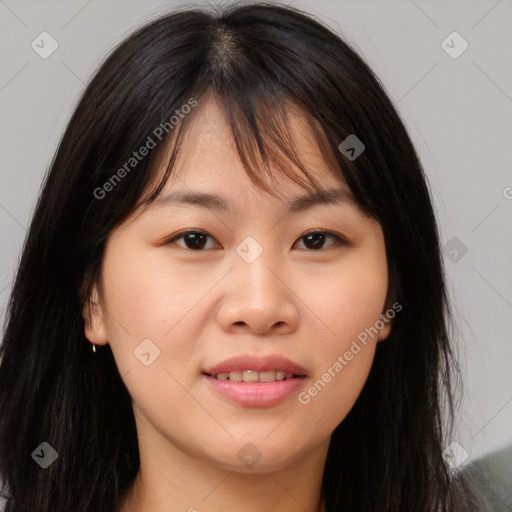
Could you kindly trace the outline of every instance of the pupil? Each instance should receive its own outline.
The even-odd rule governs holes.
[[[192,249],[199,249],[203,247],[206,238],[204,234],[200,233],[188,233],[185,239],[188,246],[190,243]]]
[[[321,233],[315,233],[308,235],[306,238],[307,242],[313,240],[312,247],[315,248],[321,247],[323,244],[325,235]]]

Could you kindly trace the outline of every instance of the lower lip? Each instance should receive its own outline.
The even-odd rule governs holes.
[[[256,407],[268,407],[279,403],[296,394],[304,384],[305,378],[295,378],[272,382],[265,383],[255,382],[257,383],[233,382],[226,380],[222,380],[206,375],[202,375],[217,392],[224,397],[233,401],[244,405]]]

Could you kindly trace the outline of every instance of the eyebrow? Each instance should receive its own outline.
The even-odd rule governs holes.
[[[288,209],[289,212],[297,212],[304,211],[310,208],[318,205],[333,204],[347,204],[357,208],[358,205],[352,193],[346,189],[340,188],[333,188],[317,191],[310,191],[291,200]],[[156,207],[177,204],[188,204],[228,213],[232,212],[232,208],[229,202],[220,195],[208,193],[180,191],[175,191],[163,196],[158,197],[154,203]]]

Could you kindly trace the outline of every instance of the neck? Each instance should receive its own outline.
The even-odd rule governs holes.
[[[201,460],[173,446],[156,433],[152,433],[152,439],[145,439],[140,450],[140,469],[132,486],[120,501],[119,512],[167,512],[172,509],[187,512],[226,512],[244,510],[244,512],[283,512],[290,511],[325,512],[325,506],[322,494],[322,477],[330,439],[325,440],[313,450],[286,467],[273,471],[265,471],[246,473],[222,468],[207,460]]]

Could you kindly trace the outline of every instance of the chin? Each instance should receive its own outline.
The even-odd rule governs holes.
[[[297,451],[297,442],[293,443],[289,442],[285,443],[280,442],[276,443],[264,438],[253,438],[255,441],[241,441],[230,443],[232,446],[210,455],[210,462],[214,465],[228,471],[247,474],[255,474],[279,471],[284,469],[292,465],[300,459],[303,453]]]

